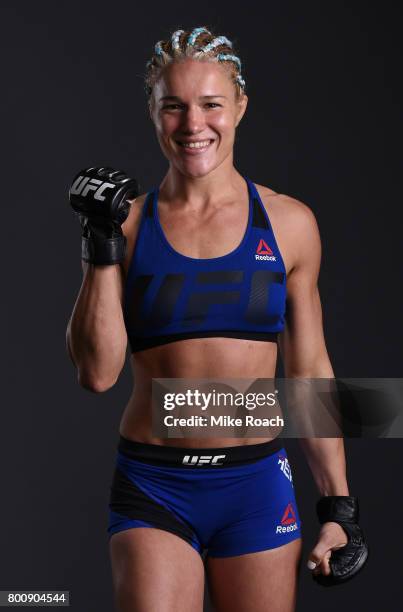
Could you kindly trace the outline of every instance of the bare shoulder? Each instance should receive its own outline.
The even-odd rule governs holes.
[[[312,209],[304,202],[286,194],[278,193],[267,187],[256,184],[260,196],[269,216],[275,215],[280,217],[283,222],[297,226],[297,229],[302,223],[306,228],[310,225],[316,225],[316,220]]]
[[[255,184],[270,220],[277,241],[289,272],[303,256],[320,252],[320,238],[318,226],[314,213],[308,204],[286,194],[278,193],[267,187]]]
[[[125,261],[123,263],[123,267],[126,275],[132,257],[137,236],[140,224],[141,217],[147,194],[148,193],[144,193],[131,200],[129,200],[131,204],[129,213],[127,218],[122,225],[122,230],[127,242]]]

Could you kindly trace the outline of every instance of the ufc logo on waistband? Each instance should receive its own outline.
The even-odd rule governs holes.
[[[182,462],[184,465],[200,466],[208,464],[215,465],[223,465],[223,462],[219,459],[224,459],[227,455],[217,455],[213,456],[209,455],[201,456],[193,455],[195,456],[185,455]]]
[[[110,188],[114,189],[116,185],[107,182],[103,182],[99,179],[79,176],[74,182],[71,188],[70,193],[73,195],[80,195],[80,194],[84,197],[88,196],[89,191],[95,191],[94,196],[93,194],[94,199],[101,201],[105,201],[105,197],[101,194],[106,190],[104,189]]]

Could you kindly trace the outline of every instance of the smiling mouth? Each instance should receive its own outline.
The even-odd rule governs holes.
[[[190,150],[194,150],[207,149],[214,141],[214,139],[204,139],[206,140],[188,143],[187,142],[175,141],[177,144],[186,149]]]

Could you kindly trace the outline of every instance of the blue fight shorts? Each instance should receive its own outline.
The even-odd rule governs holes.
[[[280,439],[258,444],[218,448],[185,448],[139,443],[120,437],[117,456],[117,462],[111,489],[109,524],[108,531],[111,536],[120,531],[138,527],[151,527],[171,532],[186,541],[201,554],[206,549],[210,557],[228,557],[276,548],[301,537],[301,523],[295,498],[291,471],[286,452]]]

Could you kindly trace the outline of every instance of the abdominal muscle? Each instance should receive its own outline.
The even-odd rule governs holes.
[[[127,439],[144,443],[189,448],[213,448],[264,443],[270,440],[274,437],[242,438],[195,438],[191,437],[166,439],[153,436],[152,430],[152,378],[226,378],[241,379],[274,378],[277,358],[277,344],[272,342],[220,337],[181,340],[135,353],[131,356],[131,361],[134,379],[134,386],[132,394],[125,408],[120,425],[120,434]]]

